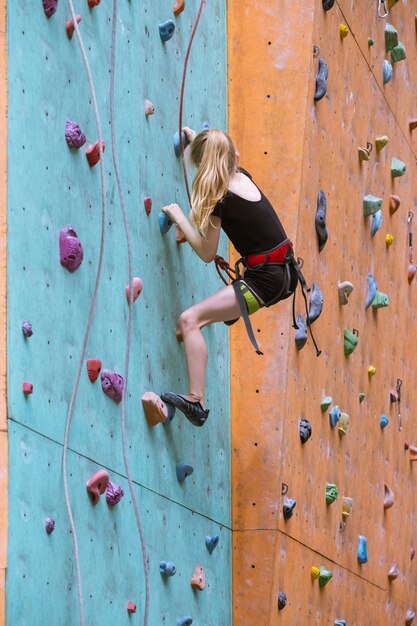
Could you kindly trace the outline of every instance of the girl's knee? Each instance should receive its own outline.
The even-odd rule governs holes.
[[[198,321],[192,306],[191,308],[186,310],[187,311],[182,312],[178,320],[178,329],[183,333],[195,328],[198,327]]]

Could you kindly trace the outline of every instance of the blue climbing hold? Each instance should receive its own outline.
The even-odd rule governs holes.
[[[191,625],[193,621],[191,617],[189,616],[185,616],[185,617],[177,619],[177,626],[191,626]]]
[[[376,295],[378,287],[375,279],[371,273],[368,273],[367,284],[367,290],[365,304],[365,308],[367,309],[372,303]]]
[[[383,218],[383,215],[381,210],[376,211],[372,216],[371,233],[372,238],[381,227]]]
[[[385,84],[389,82],[392,78],[393,73],[393,69],[391,64],[388,60],[384,60],[383,65],[383,84]]]
[[[174,223],[164,212],[160,212],[158,217],[159,221],[159,225],[161,234],[164,235],[168,232]]]
[[[334,621],[334,626],[346,626],[346,620],[338,620],[338,619]]]
[[[209,130],[211,129],[209,128],[211,128],[209,123],[206,119],[203,123],[202,127],[202,131]]]
[[[331,410],[329,415],[331,428],[332,427],[333,429],[337,424],[339,421],[341,417],[341,412],[340,408],[336,404]]]
[[[173,563],[169,562],[161,561],[159,565],[160,574],[164,576],[170,577],[175,575],[176,573],[176,567]]]
[[[358,542],[358,547],[357,558],[359,563],[362,564],[367,563],[368,559],[367,550],[367,539],[364,535],[359,535]]]
[[[178,481],[180,482],[184,481],[186,477],[190,476],[193,473],[194,469],[191,465],[183,463],[180,463],[176,464],[176,472]]]
[[[178,131],[174,134],[173,139],[173,141],[174,151],[177,158],[181,156],[181,148],[179,132]],[[189,144],[188,138],[187,137],[184,131],[182,131],[182,141],[184,148],[185,149]]]
[[[295,335],[295,339],[297,350],[301,350],[305,345],[307,341],[307,326],[306,322],[301,314],[298,314],[296,320],[297,327]]]
[[[205,541],[206,546],[210,554],[212,554],[212,553],[217,546],[219,541],[219,536],[215,534],[210,537],[211,536],[206,536]]]
[[[385,428],[388,424],[388,417],[386,415],[382,414],[380,418],[380,424],[381,428]]]
[[[319,286],[316,282],[313,282],[311,291],[309,307],[309,316],[308,316],[310,324],[314,322],[320,315],[322,311],[323,305],[323,295]]]
[[[174,33],[175,29],[175,22],[171,19],[169,19],[164,22],[160,24],[159,25],[159,33],[162,41],[165,42],[171,39]]]

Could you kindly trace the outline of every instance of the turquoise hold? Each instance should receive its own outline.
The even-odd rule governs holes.
[[[372,215],[371,234],[372,238],[381,227],[383,219],[383,217],[382,210],[378,210]]]
[[[382,209],[382,199],[371,194],[367,194],[363,199],[363,212],[365,217],[373,214]]]
[[[358,545],[357,558],[359,563],[362,564],[367,563],[368,559],[367,548],[367,539],[365,536],[359,535],[358,541]]]
[[[406,170],[406,164],[394,157],[393,157],[391,165],[391,173],[393,178],[398,177],[399,177],[405,174]]]
[[[382,429],[386,427],[388,425],[388,421],[389,421],[387,416],[383,414],[382,414],[380,418],[380,425]]]
[[[391,64],[388,60],[384,60],[383,67],[383,84],[387,84],[392,78],[393,73],[393,69]]]

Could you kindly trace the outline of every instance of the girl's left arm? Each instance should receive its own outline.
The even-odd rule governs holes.
[[[218,244],[220,235],[221,219],[212,215],[205,240],[194,228],[181,209],[178,204],[171,204],[162,208],[162,211],[167,214],[170,219],[180,228],[188,242],[195,252],[204,262],[209,263],[214,260],[217,252]]]

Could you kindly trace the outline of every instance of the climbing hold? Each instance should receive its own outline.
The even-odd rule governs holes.
[[[179,132],[178,131],[174,134],[173,139],[173,141],[174,151],[177,158],[181,156],[181,148]],[[182,141],[184,149],[189,145],[189,141],[187,136],[183,130],[182,133]]]
[[[94,7],[99,5],[101,1],[102,0],[88,0],[88,5],[90,9],[94,8]]]
[[[165,212],[160,212],[158,217],[159,221],[159,225],[161,234],[164,235],[168,232],[174,223],[168,216]]]
[[[173,20],[169,19],[164,22],[160,24],[159,25],[159,33],[162,41],[165,42],[171,39],[174,33],[175,29],[175,24]]]
[[[23,321],[22,324],[22,332],[25,337],[30,337],[33,335],[33,331],[31,323],[28,321]]]
[[[368,368],[368,374],[370,377],[375,375],[376,373],[376,368],[372,365],[371,364]]]
[[[23,393],[27,395],[29,395],[33,393],[33,384],[29,382],[23,382],[22,387]]]
[[[313,282],[310,296],[309,309],[309,321],[311,325],[320,315],[322,311],[323,303],[323,295],[319,286],[316,282]]]
[[[86,486],[88,491],[91,495],[93,500],[93,505],[97,504],[99,500],[101,495],[105,492],[109,481],[109,474],[104,470],[99,470],[89,479]]]
[[[174,14],[177,16],[184,10],[185,6],[185,0],[175,0],[175,1],[173,9]]]
[[[184,482],[185,478],[189,476],[193,473],[194,469],[191,465],[183,463],[177,463],[176,466],[176,472],[177,478],[179,482]]]
[[[326,504],[329,505],[333,503],[337,499],[338,495],[338,489],[336,485],[331,483],[326,483]]]
[[[363,212],[365,217],[366,217],[377,212],[377,211],[382,209],[382,199],[371,194],[367,194],[363,199]]]
[[[171,577],[175,575],[177,570],[176,571],[176,567],[173,563],[169,562],[161,561],[159,564],[159,568],[160,574],[166,577]]]
[[[368,47],[372,47],[374,44],[374,40],[370,37],[368,37]]]
[[[67,119],[65,129],[65,137],[69,148],[73,148],[78,149],[82,147],[86,142],[86,137],[79,125],[75,122]]]
[[[387,60],[385,59],[383,63],[383,84],[387,84],[392,78],[393,70],[391,63]]]
[[[49,516],[45,518],[44,523],[45,529],[48,535],[49,535],[54,531],[55,527],[55,520],[51,517]]]
[[[316,89],[314,97],[314,101],[318,101],[322,99],[326,95],[327,87],[328,67],[326,63],[321,56],[319,59],[319,65],[318,72],[316,78]]]
[[[152,198],[150,197],[145,197],[144,200],[144,206],[146,214],[148,215],[151,213],[152,207]]]
[[[350,497],[343,496],[342,503],[342,515],[344,519],[350,516],[351,511],[353,506],[353,499]]]
[[[89,164],[90,168],[94,167],[100,159],[100,154],[99,141],[96,141],[95,143],[88,146],[85,153]],[[104,154],[105,148],[105,143],[102,139],[102,151]]]
[[[197,564],[195,568],[194,573],[191,579],[190,583],[192,588],[200,591],[204,590],[206,582],[206,578],[204,570],[202,566],[198,564]]]
[[[60,259],[60,264],[72,273],[78,269],[82,262],[83,258],[83,248],[76,234],[71,225],[68,225],[60,230],[59,237]]]
[[[394,504],[394,494],[393,492],[385,482],[384,484],[384,509],[388,509],[391,508]]]
[[[124,378],[118,373],[114,371],[108,370],[103,370],[101,373],[101,380],[102,390],[106,395],[117,403],[121,403],[124,387]]]
[[[305,346],[307,339],[307,325],[302,315],[298,313],[296,321],[298,328],[295,334],[295,340],[297,349],[300,350]]]
[[[405,174],[406,170],[406,164],[394,157],[393,157],[391,165],[391,174],[393,178],[398,177],[399,177]]]
[[[403,43],[399,41],[397,46],[394,47],[391,51],[391,59],[392,63],[395,63],[406,59],[406,52],[405,47]]]
[[[106,495],[106,501],[109,506],[113,507],[117,505],[120,501],[124,495],[124,491],[121,486],[111,482],[109,482],[107,486]]]
[[[375,308],[381,308],[389,306],[389,299],[388,295],[382,292],[377,292],[374,299],[372,303],[372,307]]]
[[[71,40],[73,36],[75,28],[74,23],[72,19],[71,19],[67,21],[66,26],[66,30],[68,38]],[[77,24],[81,22],[81,16],[77,14],[76,16],[76,20]]]
[[[314,566],[312,566],[311,569],[311,576],[313,580],[319,579],[318,578],[320,574],[320,570],[318,567]]]
[[[377,137],[375,140],[375,144],[378,151],[381,151],[387,144],[389,140],[388,136],[384,135],[384,136]]]
[[[146,99],[145,102],[145,114],[146,116],[153,115],[155,111],[155,109],[153,103],[148,99]]]
[[[326,396],[322,401],[320,406],[323,413],[326,412],[326,411],[332,403],[332,397],[328,396]]]
[[[127,604],[127,609],[128,613],[132,613],[130,614],[136,613],[136,605],[134,602],[130,601],[128,601]]]
[[[409,124],[409,128],[410,132],[411,132],[417,128],[417,118],[414,118],[410,120]]]
[[[377,283],[374,277],[371,273],[368,273],[367,282],[367,289],[365,303],[365,308],[367,309],[372,303],[376,295],[377,291],[378,288]]]
[[[143,288],[143,280],[137,277],[133,277],[132,281],[133,301],[134,302],[136,301],[140,294]],[[130,287],[128,284],[125,288],[126,296],[128,303],[130,302]]]
[[[382,414],[380,418],[380,425],[381,429],[384,429],[388,424],[388,418],[386,415]]]
[[[410,445],[408,441],[405,441],[404,444],[404,449],[405,451],[409,449]]]
[[[394,403],[398,401],[398,395],[396,390],[391,389],[389,393],[389,398],[391,403]]]
[[[296,500],[290,498],[286,498],[283,507],[283,515],[285,520],[289,519],[293,516],[293,512],[296,505]]]
[[[349,30],[347,26],[345,24],[341,23],[339,26],[339,31],[341,39],[345,38],[349,34]]]
[[[346,328],[344,330],[344,352],[345,356],[351,355],[354,351],[358,344],[358,338],[359,332],[357,329],[353,329],[352,332]]]
[[[48,19],[56,12],[58,3],[58,0],[42,0],[43,4],[44,12]]]
[[[358,545],[357,558],[359,563],[362,564],[367,563],[368,559],[367,550],[367,539],[364,535],[359,535],[358,541]]]
[[[301,441],[303,444],[307,442],[311,436],[312,432],[312,427],[309,421],[305,419],[300,418],[299,423],[299,432]]]
[[[322,0],[322,5],[324,10],[327,11],[331,9],[333,7],[335,0]]]
[[[413,560],[415,555],[415,549],[413,546],[410,550],[410,559]]]
[[[415,616],[415,612],[413,610],[409,609],[406,614],[405,622],[406,626],[412,624],[413,621]]]
[[[219,541],[219,536],[215,534],[215,535],[205,537],[205,543],[208,550],[211,555],[212,553],[217,546]]]
[[[388,0],[388,8],[391,9],[392,9],[394,5],[399,1],[397,0]]]
[[[322,565],[320,568],[318,579],[319,579],[319,584],[320,588],[322,588],[330,581],[333,576],[332,572],[328,570]]]
[[[97,379],[100,373],[102,365],[102,363],[100,359],[92,358],[93,359],[88,359],[86,362],[87,371],[89,379],[93,384]]]
[[[409,285],[413,281],[415,274],[417,270],[417,266],[413,260],[413,235],[412,226],[413,216],[413,212],[409,211],[407,219],[408,226],[409,254],[408,278]]]
[[[371,142],[367,142],[367,144],[366,148],[360,147],[358,148],[358,152],[359,160],[362,161],[369,161],[371,152],[373,146]]]
[[[397,565],[392,565],[390,569],[389,568],[388,577],[389,581],[395,580],[398,577],[399,573],[399,569]]]
[[[340,305],[344,305],[348,304],[348,298],[353,290],[353,284],[348,281],[344,281],[338,284],[339,302]]]
[[[280,591],[278,595],[278,610],[280,611],[284,609],[286,605],[287,601],[287,598],[285,593],[281,591]]]
[[[417,447],[412,445],[409,446],[410,458],[410,462],[412,462],[417,461]]]
[[[202,131],[206,130],[210,130],[211,128],[211,127],[208,121],[206,119],[203,123],[202,127]]]
[[[365,399],[366,395],[366,394],[362,392],[360,392],[359,395],[359,401],[361,404],[364,399]]]
[[[346,435],[347,431],[349,425],[350,419],[349,415],[343,412],[342,411],[341,416],[339,422],[338,430],[341,435]]]
[[[191,625],[193,621],[191,617],[189,616],[185,616],[185,617],[177,619],[177,626],[191,626]]]
[[[332,409],[329,414],[330,422],[331,427],[335,427],[341,417],[341,412],[340,408],[336,404]]]
[[[165,404],[159,396],[153,392],[146,392],[142,397],[142,403],[149,426],[152,427],[160,423],[167,423],[171,422],[175,414],[175,407],[168,403]]]
[[[394,238],[392,234],[386,234],[385,241],[387,247],[389,247],[393,244],[394,240]]]
[[[336,619],[334,622],[334,626],[346,626],[346,620],[341,619],[343,620]]]
[[[319,244],[319,252],[321,252],[325,245],[327,241],[328,237],[328,232],[326,222],[326,214],[327,206],[326,197],[324,191],[320,190],[318,194],[317,201],[317,206],[315,220],[315,226]]]
[[[381,227],[383,219],[383,217],[382,210],[378,210],[372,215],[371,232],[371,233],[372,238]]]
[[[386,52],[388,52],[394,48],[398,43],[398,33],[396,29],[391,24],[387,22],[385,26],[384,32],[385,36],[385,44]]]

